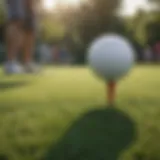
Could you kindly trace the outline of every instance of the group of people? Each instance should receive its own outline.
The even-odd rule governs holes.
[[[38,48],[39,59],[41,63],[46,64],[69,64],[73,63],[73,57],[70,52],[68,48],[64,45],[60,44],[48,44],[45,43],[41,44]]]
[[[149,45],[145,48],[144,53],[144,59],[145,61],[154,62],[160,62],[160,41],[156,43],[154,44],[156,45],[149,46]]]
[[[36,11],[34,3],[37,1],[31,0],[5,0],[5,2],[7,18],[5,33],[6,46],[7,52],[7,58],[6,62],[4,66],[4,71],[9,74],[13,74],[14,73],[18,74],[21,73],[28,73],[35,72],[37,71],[37,67],[33,61],[33,56],[35,44],[36,30]],[[18,55],[21,51],[23,54],[22,59],[18,60],[19,55]]]

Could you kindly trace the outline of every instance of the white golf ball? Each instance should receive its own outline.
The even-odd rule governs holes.
[[[88,62],[93,71],[98,75],[106,80],[117,80],[127,74],[132,67],[134,63],[134,51],[131,45],[128,41],[128,40],[121,36],[114,34],[108,34],[110,35],[105,35],[99,38],[93,42],[89,48],[88,55]]]

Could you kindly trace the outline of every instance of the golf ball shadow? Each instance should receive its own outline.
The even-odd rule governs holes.
[[[120,154],[132,144],[136,139],[136,128],[134,122],[123,112],[113,108],[108,108],[110,109],[92,111],[88,113],[83,116],[73,124],[64,136],[57,145],[52,146],[49,150],[44,159],[47,160],[104,160],[115,160],[119,158]]]

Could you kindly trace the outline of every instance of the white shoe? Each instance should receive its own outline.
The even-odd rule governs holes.
[[[24,71],[28,73],[35,73],[39,72],[40,69],[39,68],[35,63],[30,62],[24,65]]]
[[[6,64],[4,66],[4,70],[6,74],[20,74],[24,73],[24,71],[20,64],[18,62],[14,61],[8,61],[10,62],[6,62]]]

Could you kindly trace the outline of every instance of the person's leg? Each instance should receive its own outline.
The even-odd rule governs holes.
[[[23,32],[21,28],[21,22],[19,21],[14,21],[10,22],[7,26],[6,31],[6,40],[7,56],[7,61],[12,61],[16,59],[17,57],[17,55],[19,51],[22,46],[23,42]]]
[[[24,67],[27,73],[28,72],[33,72],[37,71],[37,67],[33,64],[33,59],[35,50],[35,46],[36,30],[36,20],[34,8],[33,0],[28,0],[26,4],[26,16],[24,30],[25,33],[24,38],[23,54],[24,58],[23,56]]]
[[[12,1],[13,0],[8,0],[6,4],[7,8],[6,9],[8,13],[8,20],[6,30],[6,42],[7,58],[7,62],[5,66],[5,71],[9,73],[17,73],[22,71],[23,70],[19,68],[21,67],[14,61],[17,59],[17,55],[21,48],[23,43],[23,30],[22,30],[24,14],[23,11],[23,6],[20,0],[16,0]]]
[[[21,28],[21,22],[17,21],[14,21],[10,22],[6,28],[6,43],[7,59],[4,68],[5,69],[5,73],[10,73],[8,74],[15,73],[21,73],[23,72],[23,68],[21,66],[17,61],[17,55],[20,51],[21,48],[23,44],[23,32]]]
[[[23,50],[24,54],[24,59],[23,59],[25,64],[32,62],[33,56],[35,45],[35,35],[34,31],[30,30],[26,30],[24,36],[24,46]]]
[[[24,39],[23,54],[23,59],[24,67],[25,71],[31,73],[29,72],[33,73],[31,72],[36,72],[40,69],[37,68],[39,67],[35,65],[34,60],[35,44],[35,40],[36,38],[35,33],[35,29],[33,25],[32,28],[29,28],[25,29]]]

